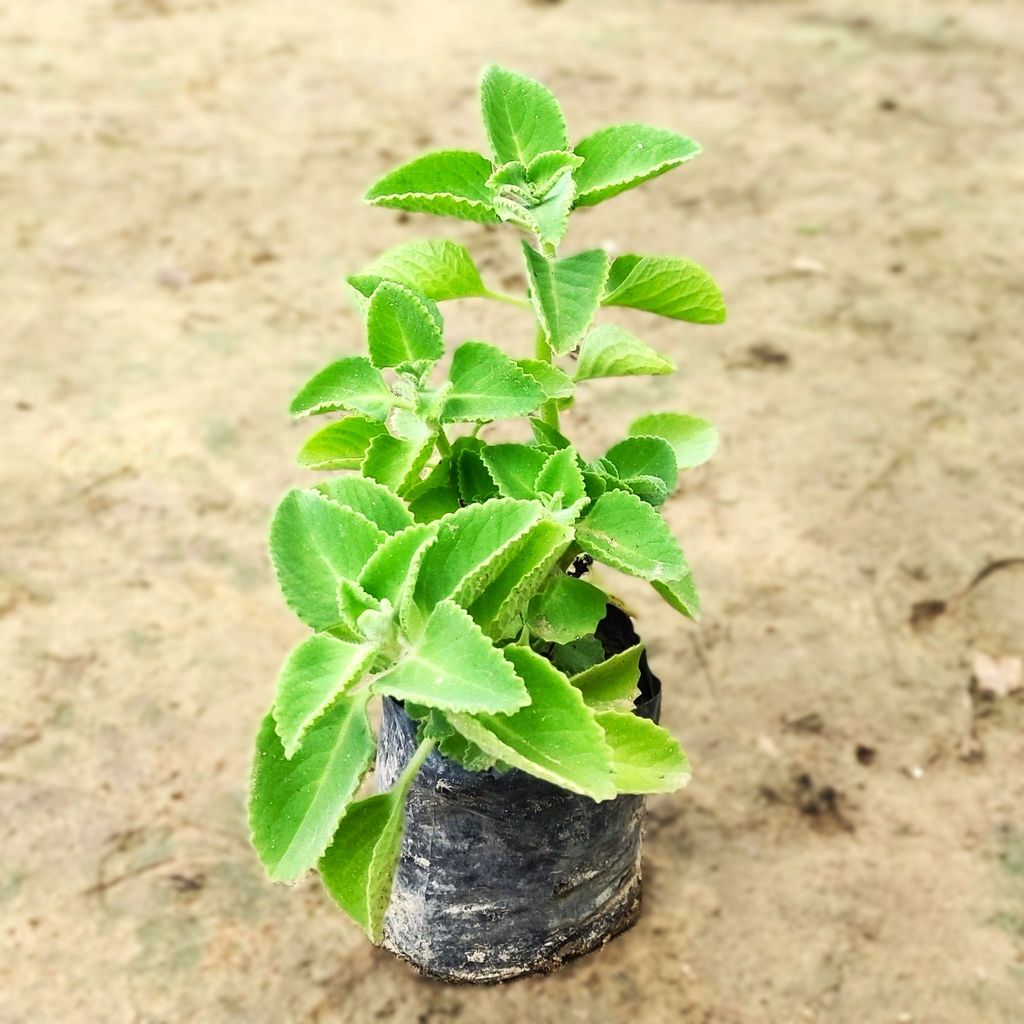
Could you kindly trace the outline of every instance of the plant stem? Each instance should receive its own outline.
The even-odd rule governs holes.
[[[505,293],[492,291],[488,289],[482,295],[482,297],[512,305],[522,308],[531,309],[532,305],[528,299],[524,299]]]
[[[452,455],[452,447],[443,429],[439,427],[435,439],[438,450],[443,457]]]
[[[400,792],[406,791],[435,745],[435,739],[425,738],[420,743],[395,785],[395,789]]]
[[[549,364],[553,364],[553,355],[550,347],[547,342],[543,328],[538,323],[535,341],[535,355],[538,360]],[[542,404],[540,411],[540,419],[556,430],[559,430],[559,414],[556,400],[551,399]]]

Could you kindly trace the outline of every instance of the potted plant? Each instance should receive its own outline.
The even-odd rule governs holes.
[[[678,612],[695,619],[699,602],[684,555],[659,512],[682,471],[706,461],[717,443],[715,428],[700,418],[671,412],[642,415],[603,455],[582,454],[563,433],[559,413],[571,407],[576,385],[599,378],[672,372],[672,362],[617,325],[593,323],[602,306],[628,307],[694,323],[720,323],[726,315],[719,291],[703,268],[678,257],[559,251],[570,215],[677,167],[699,154],[698,144],[673,132],[637,124],[605,127],[571,147],[557,99],[540,83],[492,66],[482,79],[482,115],[494,158],[459,150],[429,153],[387,174],[366,193],[370,204],[520,229],[528,295],[522,299],[487,288],[467,248],[447,240],[413,241],[385,253],[347,282],[365,319],[368,355],[340,358],[303,385],[290,407],[293,415],[343,414],[309,437],[298,456],[302,466],[333,474],[284,496],[273,518],[269,550],[286,602],[313,632],[287,656],[257,742],[249,806],[253,845],[272,879],[291,882],[316,867],[329,894],[369,935],[431,975],[451,980],[494,981],[550,969],[599,945],[635,921],[639,907],[643,796],[677,789],[689,781],[690,767],[677,741],[657,723],[661,693],[628,617],[589,571],[595,562],[644,579]],[[440,303],[466,297],[506,302],[533,312],[536,351],[522,358],[475,339],[454,347],[447,376],[438,371],[446,352]],[[520,421],[519,442],[497,442],[488,427],[501,419]],[[376,697],[383,704],[379,742],[367,711]],[[376,761],[376,795],[358,795]]]

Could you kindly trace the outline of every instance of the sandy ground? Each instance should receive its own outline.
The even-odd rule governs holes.
[[[274,0],[36,0],[0,12],[0,347],[0,626],[4,711],[0,727],[0,1022],[493,1022],[953,1024],[1024,1021],[1024,697],[971,695],[972,658],[1024,655],[1024,297],[1024,10],[1018,2],[610,2],[281,3]],[[279,493],[303,477],[290,461],[307,428],[287,422],[285,403],[311,370],[362,343],[340,280],[397,241],[437,233],[469,243],[493,283],[520,286],[513,233],[368,209],[357,202],[363,186],[399,159],[432,146],[481,146],[474,81],[492,58],[541,77],[558,92],[577,137],[609,121],[648,120],[693,134],[707,153],[683,171],[580,216],[567,245],[685,253],[715,271],[731,305],[726,328],[697,328],[621,311],[616,317],[679,359],[682,377],[593,386],[570,418],[570,429],[596,454],[640,407],[673,406],[709,416],[724,434],[719,457],[690,477],[670,512],[703,590],[707,618],[694,628],[647,600],[639,620],[667,689],[667,721],[685,740],[697,772],[690,790],[650,801],[646,916],[633,932],[554,977],[484,991],[431,985],[364,941],[311,881],[292,890],[267,884],[247,844],[244,798],[251,740],[284,650],[302,633],[279,600],[264,548],[265,523]],[[530,346],[522,312],[470,302],[446,308],[452,339],[479,336]]]

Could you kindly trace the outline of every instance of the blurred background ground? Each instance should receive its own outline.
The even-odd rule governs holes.
[[[1007,1024],[1024,1020],[1024,700],[1012,658],[1024,655],[1024,291],[1024,10],[1018,2],[588,0],[283,3],[272,0],[38,0],[0,12],[0,347],[0,649],[4,714],[0,724],[0,1021],[125,1022],[627,1022],[727,1024]],[[491,59],[542,78],[559,94],[576,138],[610,121],[643,120],[685,131],[706,146],[698,162],[579,217],[566,246],[687,254],[715,272],[731,306],[725,328],[700,328],[619,311],[615,317],[679,360],[681,377],[597,384],[582,395],[569,426],[596,455],[640,408],[673,407],[709,416],[724,435],[716,460],[689,476],[670,513],[702,588],[707,617],[695,628],[645,599],[639,621],[667,690],[667,721],[689,748],[697,775],[687,792],[650,801],[646,915],[633,932],[552,978],[483,990],[435,986],[366,943],[311,880],[294,890],[269,886],[248,847],[243,805],[251,740],[283,653],[301,634],[273,585],[263,542],[268,515],[282,490],[303,478],[291,459],[308,427],[287,422],[285,403],[311,370],[362,344],[341,280],[388,245],[433,233],[468,243],[492,283],[521,287],[514,233],[372,210],[357,201],[363,187],[395,162],[427,148],[482,145],[474,84]],[[452,339],[479,336],[529,348],[522,312],[467,303],[445,307]]]

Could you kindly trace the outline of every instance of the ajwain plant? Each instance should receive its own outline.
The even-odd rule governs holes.
[[[592,325],[602,306],[629,307],[692,323],[720,323],[726,316],[721,294],[705,269],[677,256],[559,252],[572,211],[599,203],[687,162],[701,151],[695,141],[641,123],[606,127],[571,145],[556,97],[538,82],[492,65],[482,77],[482,114],[493,157],[458,149],[429,153],[385,175],[365,195],[369,204],[490,224],[507,223],[520,230],[529,295],[522,299],[488,289],[466,247],[447,240],[414,241],[386,252],[348,282],[365,321],[368,355],[339,358],[309,380],[291,402],[292,415],[343,414],[307,439],[298,462],[315,471],[343,471],[285,495],[273,517],[269,548],[286,603],[313,632],[288,655],[257,741],[250,800],[251,841],[272,879],[292,881],[316,866],[331,897],[378,942],[402,840],[404,796],[433,747],[471,771],[521,770],[594,800],[675,790],[689,779],[688,760],[668,731],[633,713],[641,646],[607,657],[595,634],[611,596],[582,576],[593,561],[644,579],[678,612],[695,619],[700,605],[686,560],[659,511],[676,486],[678,472],[704,463],[718,442],[714,428],[701,418],[670,412],[642,415],[605,454],[588,460],[561,432],[560,413],[572,405],[576,385],[593,379],[673,372],[672,362],[617,325]],[[535,353],[518,359],[483,341],[466,341],[454,348],[446,379],[437,371],[446,351],[439,303],[468,297],[494,300],[529,309],[535,318]],[[391,791],[356,798],[376,753],[368,706],[375,697],[393,697],[418,724],[419,748]],[[523,419],[521,443],[490,443],[483,434],[488,423]]]

